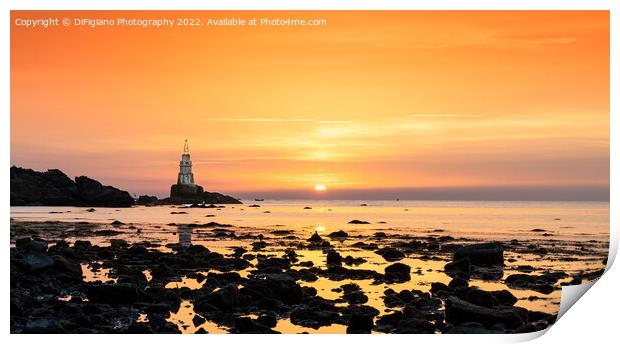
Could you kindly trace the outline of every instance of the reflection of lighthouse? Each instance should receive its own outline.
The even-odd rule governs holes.
[[[179,244],[183,247],[187,247],[191,245],[193,229],[191,227],[182,225],[178,227],[178,232]]]

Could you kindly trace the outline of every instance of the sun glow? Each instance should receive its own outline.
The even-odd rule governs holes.
[[[322,185],[318,184],[320,185],[315,185],[314,188],[315,191],[323,191],[327,190],[327,187],[324,185]]]

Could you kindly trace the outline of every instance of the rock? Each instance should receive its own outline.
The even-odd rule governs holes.
[[[64,333],[65,331],[57,320],[53,319],[31,319],[26,322],[26,324],[24,329],[24,333],[39,334]]]
[[[330,250],[327,254],[326,261],[328,266],[336,265],[337,266],[341,266],[342,264],[342,258],[340,254],[338,252],[334,250]]]
[[[79,249],[91,248],[92,246],[91,242],[86,240],[76,240],[73,245],[74,248]]]
[[[125,248],[129,246],[128,242],[126,240],[120,239],[110,239],[110,247],[114,248],[115,249]]]
[[[157,196],[141,195],[136,202],[137,205],[142,205],[144,206],[149,205],[153,205],[157,204],[158,200]]]
[[[457,250],[454,254],[453,261],[458,261],[467,257],[472,265],[480,265],[484,266],[493,265],[501,265],[504,263],[503,256],[503,249],[500,243],[484,243],[480,244],[469,245]]]
[[[333,239],[343,239],[348,237],[348,234],[345,232],[341,230],[340,231],[332,232],[327,236]]]
[[[350,305],[357,304],[363,304],[368,302],[368,298],[357,284],[353,283],[349,283],[341,286],[342,291],[344,292],[343,299],[347,301]]]
[[[401,263],[395,263],[385,268],[385,279],[392,282],[403,282],[411,280],[410,274],[410,270],[411,270],[409,266]]]
[[[278,321],[275,313],[273,312],[269,312],[271,313],[264,314],[259,316],[256,320],[256,321],[262,325],[267,327],[268,328],[272,328],[276,326]]]
[[[346,331],[347,334],[370,334],[374,326],[374,317],[367,314],[357,313],[357,312],[351,314]]]
[[[267,327],[256,321],[255,321],[248,317],[237,317],[234,321],[234,327],[232,332],[237,333],[250,334],[254,334],[275,333],[271,329]]]
[[[27,271],[32,273],[39,272],[48,268],[52,267],[54,264],[54,260],[47,255],[43,253],[39,252],[30,252],[24,256],[22,261],[26,270]]]
[[[397,249],[389,247],[384,247],[374,252],[377,254],[383,257],[386,261],[391,262],[398,261],[404,258],[405,256],[403,252]]]
[[[36,252],[46,252],[48,247],[48,243],[44,240],[39,238],[35,238],[24,237],[15,240],[15,245],[18,251],[25,252],[29,251]]]
[[[239,290],[235,284],[229,284],[201,298],[198,298],[195,303],[195,308],[198,310],[205,310],[216,309],[222,311],[231,311],[235,309],[235,307],[240,306],[246,303],[246,297],[240,295]]]
[[[138,292],[135,284],[127,283],[119,283],[115,284],[91,284],[87,286],[86,294],[90,302],[109,304],[130,304],[136,302],[138,299]]]
[[[82,276],[82,272],[81,265],[77,261],[69,259],[62,256],[56,255],[52,256],[54,269],[58,271],[67,273],[71,275],[76,279],[81,280]]]
[[[534,268],[530,265],[520,265],[516,267],[516,271],[517,270],[521,272],[527,272],[525,273],[533,272],[534,270]]]
[[[349,255],[348,255],[342,259],[342,262],[345,264],[350,266],[355,265],[359,265],[364,263],[368,261],[367,260],[363,258],[355,258]]]
[[[517,307],[491,308],[482,307],[460,299],[456,297],[449,297],[446,302],[446,317],[449,322],[455,325],[470,322],[478,322],[486,327],[490,327],[496,324],[502,323],[511,328],[517,328],[528,321],[528,315],[527,310]]]
[[[324,241],[322,237],[317,233],[316,232],[307,240],[310,242],[315,244],[319,244],[323,242]]]
[[[519,289],[527,289],[537,291],[543,294],[548,294],[552,293],[554,289],[552,284],[558,279],[556,278],[547,278],[547,276],[543,275],[536,276],[523,274],[515,274],[507,277],[505,280],[505,284],[512,288]]]
[[[383,332],[394,333],[403,333],[401,334],[409,333],[413,334],[418,333],[427,333],[425,334],[435,333],[436,329],[432,323],[423,318],[409,317],[399,311],[384,315],[377,320],[375,329]]]
[[[288,258],[283,258],[269,257],[269,258],[259,255],[258,260],[257,268],[260,270],[274,269],[275,268],[281,270],[287,270],[290,266],[290,262]]]
[[[501,290],[497,291],[492,291],[491,293],[495,298],[501,305],[510,306],[514,305],[518,300],[510,291],[506,290]]]
[[[192,319],[192,322],[195,327],[198,327],[205,323],[206,321],[204,318],[196,314]]]
[[[269,274],[266,281],[270,290],[273,291],[277,299],[279,299],[285,303],[292,304],[300,301],[303,295],[301,287],[297,284],[295,282],[290,275],[282,273],[284,274]]]
[[[444,333],[451,334],[501,334],[506,332],[504,331],[486,329],[482,324],[474,322],[467,322],[451,328]]]
[[[488,308],[492,308],[498,305],[499,301],[494,297],[492,293],[482,290],[475,288],[470,288],[467,292],[465,300],[470,303],[483,307]]]
[[[343,296],[343,299],[347,301],[350,304],[365,304],[369,300],[367,296],[361,291],[355,291],[351,292],[345,292]]]
[[[127,253],[132,255],[136,255],[140,256],[148,254],[148,250],[145,246],[137,244],[135,244],[133,245],[127,249]]]
[[[75,183],[80,199],[89,206],[112,207],[129,207],[135,204],[134,200],[127,191],[120,190],[110,186],[105,186],[93,179],[83,176],[75,177]]]
[[[45,172],[39,172],[14,166],[10,168],[10,206],[86,206],[79,196],[75,183],[63,173],[59,170],[52,169]]]
[[[456,277],[449,282],[448,287],[451,289],[460,289],[465,288],[466,290],[469,286],[469,285],[468,281],[462,278]]]
[[[413,318],[406,318],[398,322],[397,329],[394,333],[407,334],[431,334],[435,333],[436,329],[434,325],[429,321],[423,319]]]
[[[431,287],[430,291],[432,294],[436,294],[441,291],[449,291],[450,289],[448,286],[443,283],[439,282],[433,282],[432,284],[431,282]]]
[[[370,224],[370,222],[366,221],[364,221],[355,219],[348,222],[350,224]]]
[[[378,245],[374,243],[358,242],[357,242],[350,246],[366,250],[376,250],[378,249]]]
[[[133,323],[128,326],[127,331],[128,334],[152,334],[155,332],[145,323]]]
[[[444,267],[445,272],[449,274],[452,273],[462,273],[468,276],[471,272],[471,264],[468,257],[466,257],[461,259],[455,260],[452,262],[447,263]]]
[[[339,315],[337,311],[326,304],[324,309],[320,306],[316,306],[312,307],[305,304],[301,304],[292,311],[290,315],[290,319],[293,324],[313,328],[319,328],[323,326],[329,326],[338,319]]]

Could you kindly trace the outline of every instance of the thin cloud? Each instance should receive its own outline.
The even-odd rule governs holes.
[[[409,114],[411,115],[407,115],[407,117],[421,117],[442,118],[459,118],[457,117],[466,118],[475,118],[484,117],[480,115],[466,114]]]
[[[317,122],[313,119],[303,118],[288,118],[284,119],[274,118],[216,118],[214,119],[206,119],[207,121],[230,122]]]

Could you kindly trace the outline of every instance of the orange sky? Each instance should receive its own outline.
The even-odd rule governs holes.
[[[196,180],[208,190],[232,193],[262,190],[307,190],[321,183],[331,189],[524,186],[606,186],[609,181],[609,14],[605,11],[545,11],[315,12],[35,12],[13,11],[11,33],[11,164],[37,169],[60,168],[71,176],[87,175],[135,193],[165,194],[175,180],[184,138],[189,138]],[[326,18],[329,24],[323,27],[213,27],[160,29],[67,27],[31,29],[14,26],[15,19],[48,17],[105,18],[127,17],[156,18],[198,17],[202,19],[230,17]]]

